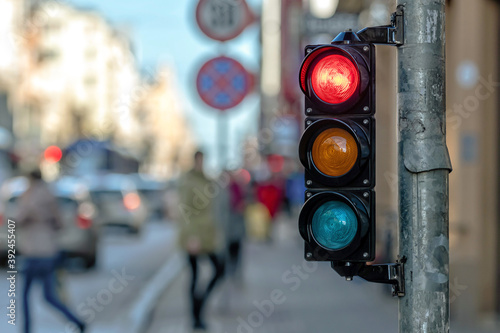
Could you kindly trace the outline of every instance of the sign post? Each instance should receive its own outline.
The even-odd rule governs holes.
[[[218,121],[217,129],[219,144],[219,156],[222,167],[226,167],[226,144],[228,137],[227,128],[228,126],[225,111],[239,104],[249,92],[253,86],[253,77],[240,63],[233,59],[224,56],[220,56],[205,63],[199,71],[196,82],[197,90],[202,100],[208,105],[221,111]],[[206,36],[217,41],[224,42],[235,38],[241,34],[247,27],[257,20],[245,0],[199,0],[196,9],[196,20],[199,27]]]

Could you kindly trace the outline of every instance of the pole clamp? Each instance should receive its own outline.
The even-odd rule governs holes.
[[[361,41],[376,44],[382,44],[400,46],[404,44],[404,9],[403,5],[398,5],[395,12],[391,15],[391,24],[383,26],[369,27],[363,29],[357,32],[357,34]]]
[[[405,296],[405,286],[404,265],[406,261],[406,257],[404,257],[394,263],[386,264],[365,265],[367,263],[337,262],[332,262],[331,264],[333,269],[341,276],[345,277],[348,281],[352,280],[353,276],[358,276],[370,282],[386,284],[392,285],[392,296],[402,297]]]

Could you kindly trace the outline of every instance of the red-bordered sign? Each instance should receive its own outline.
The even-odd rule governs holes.
[[[253,75],[248,72],[238,61],[228,57],[220,56],[207,61],[201,68],[198,73],[196,81],[197,90],[202,100],[208,105],[212,107],[223,111],[238,105],[253,88]]]
[[[245,30],[245,28],[255,21],[255,17],[245,0],[200,0],[196,8],[196,20],[202,32],[210,38],[223,42],[235,38]]]

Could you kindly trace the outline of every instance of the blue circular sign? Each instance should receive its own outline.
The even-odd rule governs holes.
[[[253,85],[253,77],[239,62],[229,57],[221,56],[207,61],[201,68],[197,75],[196,84],[197,90],[202,100],[208,105],[216,109],[225,110],[232,108],[239,104],[251,90]]]

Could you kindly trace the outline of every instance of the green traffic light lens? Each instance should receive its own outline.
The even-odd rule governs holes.
[[[328,201],[320,206],[313,215],[312,222],[312,232],[317,242],[326,249],[333,250],[340,250],[348,246],[355,238],[358,228],[358,223],[356,215],[353,210],[345,203],[338,201]]]

